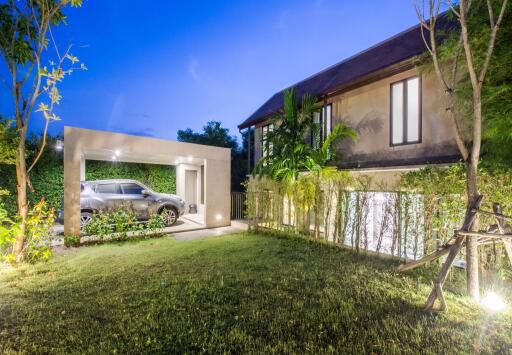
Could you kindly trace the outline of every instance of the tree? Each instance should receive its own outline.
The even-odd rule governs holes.
[[[236,137],[229,135],[229,129],[221,127],[222,123],[218,121],[209,121],[203,128],[203,133],[195,132],[189,128],[182,130],[178,130],[177,135],[178,141],[192,143],[215,146],[234,149],[238,149],[238,145]]]
[[[295,91],[292,87],[284,92],[283,112],[278,113],[271,119],[272,129],[266,134],[265,141],[267,145],[265,148],[269,153],[259,161],[255,171],[259,175],[267,175],[277,180],[296,181],[300,171],[320,171],[333,156],[331,149],[333,144],[347,138],[355,139],[357,133],[343,123],[339,123],[325,139],[321,146],[315,149],[305,140],[310,133],[313,137],[318,136],[321,128],[320,124],[313,122],[313,114],[321,108],[314,97],[308,94],[303,95],[300,106],[296,98]]]
[[[227,148],[231,148],[231,189],[234,191],[243,191],[243,182],[245,179],[247,153],[244,149],[244,143],[240,148],[236,137],[229,134],[229,128],[222,128],[222,123],[218,121],[209,121],[203,128],[203,132],[195,132],[191,129],[179,130],[177,134],[178,141],[192,143],[215,146]]]
[[[51,32],[52,27],[64,22],[65,18],[62,10],[67,6],[80,7],[83,0],[10,0],[5,4],[0,5],[0,48],[2,56],[7,67],[8,78],[4,80],[12,99],[12,105],[7,110],[5,117],[12,117],[12,125],[15,132],[16,155],[15,159],[17,186],[17,194],[19,227],[13,247],[13,253],[20,261],[25,238],[27,216],[29,208],[27,201],[27,187],[30,186],[29,174],[41,156],[46,144],[46,136],[49,124],[60,119],[54,111],[55,106],[59,104],[62,98],[58,88],[63,79],[77,69],[86,70],[84,65],[78,65],[79,59],[70,53],[71,45],[64,52],[60,52]],[[37,111],[41,112],[45,120],[45,124],[38,151],[31,162],[27,165],[26,150],[27,132],[32,114],[37,104]],[[50,46],[55,51],[56,59],[45,64]]]
[[[486,83],[486,78],[493,54],[499,29],[507,9],[507,0],[499,1],[488,0],[484,1],[460,0],[459,6],[454,6],[451,1],[447,1],[450,15],[455,17],[459,26],[456,36],[455,45],[450,48],[439,49],[439,39],[437,35],[437,28],[442,0],[428,0],[425,13],[425,0],[415,4],[426,47],[430,55],[436,75],[444,91],[448,113],[456,131],[455,140],[466,165],[467,221],[472,213],[472,206],[476,206],[480,200],[478,189],[478,167],[480,159],[482,139],[482,92]],[[476,238],[466,237],[467,274],[467,285],[468,293],[475,299],[479,299],[478,254],[478,243]],[[469,80],[471,93],[470,104],[470,133],[466,135],[460,124],[460,117],[465,115],[456,103],[456,94],[459,88],[463,85],[464,79]],[[470,22],[484,6],[488,15],[488,26],[486,31],[475,32]],[[478,221],[474,221],[466,226],[472,230],[478,230]]]

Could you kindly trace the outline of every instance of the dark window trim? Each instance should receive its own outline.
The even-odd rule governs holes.
[[[261,127],[261,157],[265,157],[264,153],[266,150],[266,156],[269,157],[271,156],[269,144],[268,139],[264,133],[266,127],[267,129],[267,133],[271,131],[270,128],[270,127],[274,125],[271,123],[267,123],[269,124],[263,125]],[[265,147],[267,149],[264,149],[264,145]]]
[[[414,144],[418,144],[422,143],[422,81],[421,76],[413,76],[397,81],[390,83],[389,88],[390,97],[389,102],[389,120],[390,124],[389,139],[390,145],[391,147],[409,145]],[[418,140],[414,141],[407,141],[407,123],[408,119],[407,104],[408,94],[407,85],[407,81],[416,78],[418,79]],[[393,85],[397,84],[402,82],[403,98],[403,118],[402,143],[393,143]]]
[[[319,146],[321,146],[325,140],[328,134],[332,132],[332,103],[327,103],[323,105],[322,106],[319,112],[319,123],[321,130],[320,128],[319,137]],[[324,118],[324,113],[328,112],[327,111],[327,107],[330,107],[330,113],[331,113],[329,118],[330,128],[330,132],[327,132],[327,121],[325,116]],[[313,148],[314,143],[314,139],[313,134],[311,131],[309,135],[310,146],[312,146]],[[313,113],[312,120],[314,120],[314,115]]]

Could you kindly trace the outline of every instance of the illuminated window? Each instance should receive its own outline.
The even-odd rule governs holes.
[[[262,157],[270,157],[272,154],[273,147],[271,142],[268,139],[268,133],[273,131],[273,124],[267,124],[269,125],[262,126],[261,137]]]
[[[399,145],[415,143],[421,143],[421,83],[419,77],[413,77],[391,84],[391,98],[390,102],[391,106],[390,113],[391,117],[390,124],[391,131],[390,138],[391,145]]]

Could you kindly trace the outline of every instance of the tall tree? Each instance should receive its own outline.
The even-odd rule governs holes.
[[[46,144],[46,136],[50,122],[60,119],[54,111],[55,106],[61,102],[61,95],[58,88],[63,79],[77,69],[86,69],[83,65],[78,65],[78,58],[70,53],[71,46],[61,53],[57,44],[54,40],[51,29],[55,26],[66,21],[62,9],[67,6],[81,6],[83,0],[10,0],[6,3],[0,5],[0,51],[6,65],[9,78],[4,79],[5,84],[12,99],[11,104],[3,116],[11,119],[16,135],[16,155],[15,159],[17,186],[18,215],[20,225],[13,247],[13,252],[19,261],[25,240],[26,222],[29,207],[27,201],[27,188],[30,184],[29,173],[40,158]],[[45,121],[44,129],[38,151],[29,163],[26,158],[26,145],[29,123],[36,105],[38,111],[42,113]],[[52,61],[48,57],[50,48],[54,52],[56,59]]]
[[[414,2],[421,25],[422,34],[433,64],[436,75],[443,89],[447,103],[447,109],[456,132],[455,140],[466,165],[467,220],[471,212],[471,206],[476,206],[479,199],[478,184],[478,167],[480,159],[482,139],[482,91],[486,82],[486,78],[493,54],[499,29],[508,7],[508,0],[460,0],[458,6],[454,6],[451,1],[435,0],[423,0]],[[440,16],[440,9],[443,2],[447,3],[450,8],[450,15],[455,17],[459,27],[456,38],[456,45],[449,51],[440,51],[437,27]],[[476,238],[467,237],[466,244],[467,272],[467,285],[468,293],[475,299],[479,299],[478,244]],[[465,78],[469,80],[471,89],[470,108],[470,132],[466,135],[460,124],[459,118],[464,115],[456,103],[456,94]],[[482,6],[486,8],[488,19],[488,26],[486,31],[477,32],[471,25],[471,21],[478,13]],[[476,220],[468,227],[473,230],[478,229],[478,224]]]

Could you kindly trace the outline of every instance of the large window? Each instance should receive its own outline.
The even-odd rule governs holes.
[[[272,144],[268,139],[268,133],[272,131],[273,129],[273,125],[271,124],[267,124],[269,125],[262,126],[261,137],[262,157],[270,157],[272,154],[272,148],[273,150]]]
[[[391,84],[390,117],[391,115],[390,126],[390,141],[391,145],[401,145],[421,142],[421,80],[417,77],[413,77]]]
[[[314,148],[317,149],[322,145],[326,137],[331,133],[332,129],[332,104],[328,104],[323,106],[321,111],[313,113],[313,123],[319,125],[320,129],[316,135],[311,134],[311,143]]]

